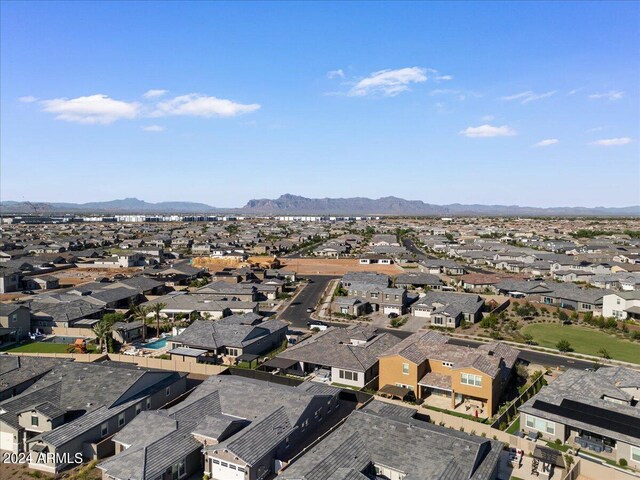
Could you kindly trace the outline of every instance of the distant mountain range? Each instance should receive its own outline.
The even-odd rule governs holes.
[[[40,203],[8,201],[0,202],[0,212],[5,213],[36,213],[40,214],[87,213],[103,214],[107,213],[172,214],[239,213],[273,215],[295,215],[299,214],[320,215],[370,215],[423,216],[474,215],[501,216],[640,216],[640,205],[625,207],[553,207],[547,208],[506,205],[453,204],[441,205],[430,204],[417,200],[407,200],[395,197],[385,197],[374,199],[360,197],[348,198],[328,198],[314,199],[289,194],[285,194],[276,199],[251,199],[245,206],[238,208],[217,208],[203,203],[187,202],[170,202],[150,203],[134,198],[101,202],[80,203]]]

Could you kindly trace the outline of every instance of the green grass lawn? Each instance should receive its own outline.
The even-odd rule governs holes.
[[[519,417],[507,428],[506,432],[510,434],[515,435],[520,429],[520,419]]]
[[[566,339],[576,353],[583,353],[597,356],[600,349],[605,348],[613,359],[636,363],[640,363],[640,344],[618,338],[600,331],[573,325],[547,324],[532,324],[522,328],[521,332],[531,334],[538,345],[551,348],[556,348],[556,343],[561,339]]]
[[[45,342],[33,342],[31,343],[25,344],[12,348],[8,348],[4,351],[15,353],[23,352],[26,353],[67,353],[67,344],[60,344]]]

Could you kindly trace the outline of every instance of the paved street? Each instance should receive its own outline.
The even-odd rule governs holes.
[[[333,276],[321,276],[310,276],[304,277],[310,280],[309,284],[305,286],[298,296],[292,302],[282,313],[278,318],[290,322],[293,327],[298,328],[307,328],[307,322],[311,321],[311,316],[306,310],[310,307],[315,309],[328,283],[333,279],[339,277]]]

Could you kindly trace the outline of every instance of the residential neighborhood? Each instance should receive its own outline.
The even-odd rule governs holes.
[[[637,423],[639,344],[638,291],[629,279],[640,272],[640,240],[625,233],[583,238],[581,220],[573,220],[561,234],[557,222],[536,220],[536,234],[519,221],[507,227],[488,218],[454,220],[381,218],[299,219],[249,217],[205,221],[96,223],[70,217],[55,223],[10,217],[3,222],[2,268],[18,267],[19,283],[0,297],[1,451],[33,459],[23,468],[56,476],[87,467],[104,479],[179,478],[350,478],[357,473],[368,478],[522,478],[535,471],[559,478],[574,464],[631,474],[640,468],[640,436],[632,426]],[[624,270],[627,282],[595,285],[593,279]],[[330,256],[316,245],[348,245],[339,255]],[[279,248],[255,248],[267,237]],[[463,445],[464,455],[451,456],[452,445]],[[628,233],[640,227],[636,220],[626,220]],[[115,255],[133,262],[99,262]],[[502,262],[523,262],[516,270]],[[58,256],[40,264],[43,255]],[[412,445],[401,453],[396,445]]]

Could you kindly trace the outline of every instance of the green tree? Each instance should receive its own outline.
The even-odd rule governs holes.
[[[606,348],[603,347],[599,349],[597,353],[604,359],[611,359],[611,357],[609,353]]]
[[[107,340],[112,331],[112,325],[110,322],[103,319],[98,322],[93,328],[93,332],[96,336],[99,342],[99,347],[100,353],[104,353],[104,349],[103,347],[107,345]]]
[[[561,339],[556,343],[556,347],[559,351],[564,352],[570,352],[573,350],[571,346],[569,341],[565,339]]]
[[[526,344],[530,345],[535,344],[533,334],[532,336],[531,334],[526,332],[522,334],[522,336]]]
[[[150,313],[148,308],[139,304],[132,309],[130,318],[134,320],[138,320],[142,322],[143,326],[142,331],[142,341],[146,340],[146,331],[147,315]]]
[[[558,316],[559,320],[563,322],[567,321],[569,318],[569,317],[566,312],[562,311],[559,311]]]
[[[156,321],[156,335],[159,336],[160,334],[160,314],[162,310],[166,307],[166,303],[156,303],[152,305],[150,309],[150,313],[153,313]]]

